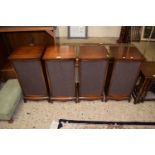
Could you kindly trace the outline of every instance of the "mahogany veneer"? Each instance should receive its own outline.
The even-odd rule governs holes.
[[[75,76],[75,66],[76,54],[76,50],[74,46],[52,46],[47,48],[43,57],[44,63],[45,61],[47,80],[48,78],[48,82],[50,93],[50,100],[51,102],[55,100],[65,101],[70,100],[75,100],[76,102],[76,95]]]
[[[79,51],[79,83],[78,100],[87,99],[85,100],[90,100],[101,99],[103,102],[104,98],[104,92],[105,82],[108,66],[108,62],[109,56],[107,51],[105,47],[103,46],[97,46],[94,45],[90,46],[80,46]]]
[[[145,59],[136,47],[128,47],[120,46],[114,47],[116,46],[111,46],[110,49],[111,56],[113,60],[112,64],[111,65],[111,74],[108,78],[110,79],[106,94],[107,94],[106,99],[107,101],[108,99],[121,100],[126,99],[130,101],[132,92],[136,83],[140,70],[140,68],[141,62]]]
[[[27,46],[19,48],[13,52],[12,53],[9,58],[11,61],[16,71],[16,73],[22,88],[24,96],[24,100],[35,100],[48,99],[48,94],[47,90],[46,83],[44,76],[43,70],[41,62],[41,57],[43,53],[44,49],[42,46]]]

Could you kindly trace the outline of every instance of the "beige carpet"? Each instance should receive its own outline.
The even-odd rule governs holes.
[[[134,105],[132,100],[131,104],[126,101],[109,101],[105,103],[104,102],[96,101],[81,101],[81,102],[77,104],[73,102],[54,102],[53,104],[49,103],[46,101],[41,101],[37,102],[29,101],[29,102],[20,104],[14,116],[14,122],[12,123],[11,124],[5,121],[0,121],[0,128],[5,128],[3,129],[12,128],[18,129],[19,128],[25,129],[28,128],[35,128],[42,129],[40,128],[46,129],[51,128],[51,125],[53,121],[57,121],[62,118],[66,119],[81,120],[88,120],[109,121],[144,121],[148,122],[151,121],[155,121],[155,101],[145,102],[141,104]]]

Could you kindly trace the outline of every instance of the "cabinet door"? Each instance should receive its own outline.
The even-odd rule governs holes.
[[[47,96],[47,92],[46,85],[45,81],[41,64],[41,62],[36,60],[25,60],[21,61],[13,61],[14,66],[23,90],[25,96]]]
[[[46,64],[47,73],[49,84],[50,92],[50,96],[57,97],[75,97],[75,61],[73,60],[50,60],[45,62]]]
[[[80,62],[79,77],[80,81],[79,82],[80,87],[79,88],[79,96],[102,96],[104,91],[105,80],[107,71],[107,67],[108,61],[104,60],[81,60]]]
[[[114,95],[117,96],[129,96],[131,93],[135,84],[139,71],[140,66],[141,62],[137,61],[116,61],[114,65],[114,66],[111,78],[108,94],[110,96]]]

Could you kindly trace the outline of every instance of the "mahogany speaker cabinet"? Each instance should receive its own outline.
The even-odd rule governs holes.
[[[143,56],[136,47],[115,46],[111,46],[110,48],[110,52],[111,56],[113,59],[113,66],[111,67],[112,73],[111,71],[111,76],[109,76],[110,81],[109,84],[106,94],[106,100],[111,99],[118,100],[122,100],[124,99],[130,101],[132,92],[136,83],[140,70],[140,66],[144,58]]]
[[[76,95],[75,76],[75,66],[76,54],[76,50],[74,46],[52,46],[47,48],[43,57],[44,63],[45,61],[46,72],[50,93],[50,100],[51,102],[55,100],[63,101],[74,100],[76,101]]]
[[[107,51],[105,47],[104,46],[92,45],[86,45],[84,46],[80,46],[79,49],[79,85],[78,96],[78,100],[92,100],[101,99],[103,102],[104,98],[104,94],[105,82],[107,73],[109,56]]]
[[[22,88],[24,96],[24,101],[29,100],[37,100],[48,99],[48,93],[44,76],[44,72],[42,66],[41,59],[42,53],[43,55],[44,48],[40,46],[24,46],[26,47],[21,47],[16,50],[13,52],[12,53],[9,58],[11,61],[16,71],[16,73]]]

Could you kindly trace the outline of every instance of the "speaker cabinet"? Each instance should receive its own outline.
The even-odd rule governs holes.
[[[39,46],[27,46],[19,48],[12,53],[9,58],[11,61],[16,71],[16,73],[22,88],[24,96],[24,100],[33,100],[48,99],[48,94],[47,90],[46,83],[44,76],[41,60],[41,57],[43,53],[43,48]]]
[[[76,96],[75,77],[75,66],[76,54],[75,47],[71,46],[52,46],[47,48],[43,57],[44,62],[45,62],[47,77],[49,86],[50,94],[50,98],[51,102],[55,100],[63,101],[74,100],[76,101]]]
[[[88,100],[92,100],[101,99],[102,101],[104,100],[104,96],[105,82],[107,72],[108,64],[108,60],[109,56],[105,47],[104,46],[100,46],[92,45],[90,46],[80,46],[79,51],[79,83],[78,100],[82,100],[83,99]]]
[[[121,47],[116,46],[118,47],[110,47],[111,54],[114,60],[113,65],[112,73],[106,99],[108,99],[121,100],[126,99],[130,101],[132,92],[136,83],[139,73],[142,60],[144,60],[144,58],[141,53],[140,53],[136,47]]]

